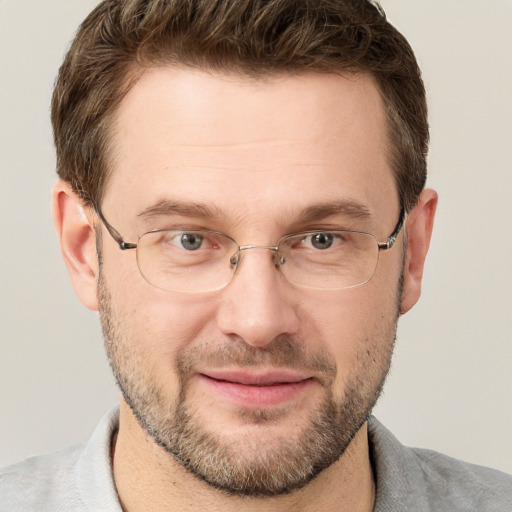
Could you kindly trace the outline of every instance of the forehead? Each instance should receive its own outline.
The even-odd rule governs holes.
[[[344,199],[364,204],[370,211],[384,208],[387,202],[397,203],[393,176],[387,161],[386,120],[380,94],[372,79],[365,74],[339,75],[314,73],[280,76],[257,80],[195,70],[165,67],[148,70],[124,99],[118,110],[113,131],[114,169],[106,189],[105,204],[135,213],[163,200],[191,201],[212,206],[228,214],[230,210],[248,213],[287,211],[313,204]]]

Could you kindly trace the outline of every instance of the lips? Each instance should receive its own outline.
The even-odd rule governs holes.
[[[285,370],[273,370],[260,373],[241,371],[218,371],[212,370],[198,375],[201,380],[212,391],[223,396],[229,400],[245,407],[252,407],[265,408],[280,405],[295,399],[314,383],[311,376]]]
[[[205,376],[216,380],[251,386],[267,386],[285,384],[296,383],[309,378],[310,377],[289,371],[283,370],[276,370],[259,373],[253,373],[241,371],[216,371],[212,370],[204,373]]]

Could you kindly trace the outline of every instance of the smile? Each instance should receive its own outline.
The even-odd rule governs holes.
[[[279,406],[297,398],[314,385],[314,378],[287,371],[273,371],[261,374],[254,374],[243,372],[236,372],[213,371],[199,374],[200,381],[212,391],[226,398],[231,402],[244,407],[265,408]]]

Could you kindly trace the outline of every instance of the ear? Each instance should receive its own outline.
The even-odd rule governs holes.
[[[430,189],[424,189],[420,195],[419,199],[416,205],[410,213],[408,217],[406,228],[407,234],[407,252],[404,270],[404,284],[401,301],[401,315],[410,310],[417,302],[421,293],[421,286],[424,264],[430,243],[438,197],[436,192]]]
[[[84,206],[81,200],[73,191],[70,185],[66,182],[59,180],[54,187],[52,201],[53,219],[60,243],[62,256],[70,276],[72,285],[77,296],[86,307],[92,310],[98,310],[97,291],[98,263],[96,248],[96,238],[93,220],[94,212],[89,208]]]

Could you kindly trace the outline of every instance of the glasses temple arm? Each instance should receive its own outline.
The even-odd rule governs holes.
[[[388,238],[386,242],[380,242],[378,245],[380,250],[386,250],[391,249],[404,225],[407,217],[407,215],[403,207],[402,207],[398,221],[392,233]]]
[[[100,208],[96,207],[95,209],[98,216],[106,228],[109,233],[119,246],[121,250],[134,249],[137,247],[137,244],[126,242],[123,239],[120,233],[111,225],[109,223],[105,218]]]

